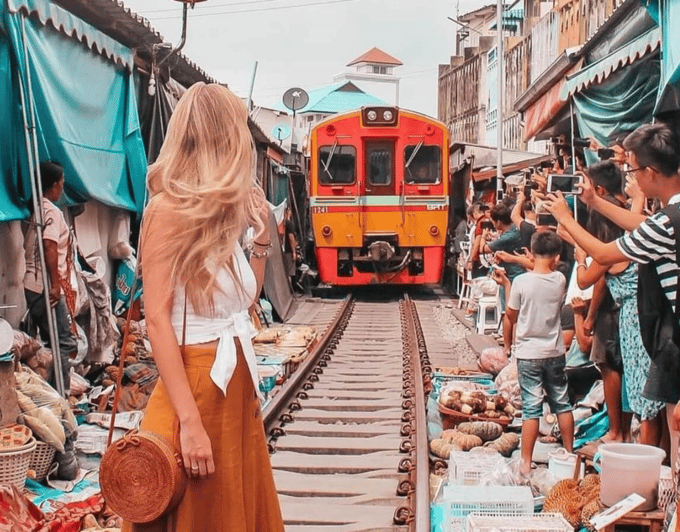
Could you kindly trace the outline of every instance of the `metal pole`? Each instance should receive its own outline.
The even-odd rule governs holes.
[[[255,61],[248,95],[247,104],[247,109],[249,116],[250,114],[252,102],[252,97],[256,75],[257,70],[258,66],[258,61]]]
[[[55,309],[51,306],[49,297],[50,287],[50,280],[47,272],[42,233],[44,221],[44,215],[42,207],[42,188],[40,176],[39,161],[35,123],[35,116],[32,92],[32,87],[26,41],[25,18],[22,14],[21,19],[22,41],[27,82],[27,102],[21,75],[18,76],[20,85],[20,95],[22,110],[22,115],[25,127],[25,136],[34,209],[35,223],[41,268],[50,340],[54,362],[54,369],[56,389],[61,396],[65,396],[65,391],[58,338]],[[30,125],[28,121],[27,106],[30,112]]]
[[[570,100],[570,112],[571,134],[572,160],[572,174],[576,173],[576,162],[575,139],[574,114],[573,105],[573,97]],[[578,196],[574,195],[573,198],[573,204],[574,218],[578,223]]]
[[[502,199],[503,193],[502,187],[503,175],[502,169],[503,165],[503,93],[504,81],[503,77],[504,71],[503,65],[504,61],[503,42],[503,0],[497,0],[497,77],[497,167],[496,178],[497,176],[496,190],[497,200]]]

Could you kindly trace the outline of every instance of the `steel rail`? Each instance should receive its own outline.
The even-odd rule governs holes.
[[[429,455],[429,449],[427,437],[426,394],[425,378],[430,378],[422,368],[423,363],[429,364],[426,348],[415,306],[407,294],[404,295],[404,323],[406,331],[404,346],[409,351],[405,354],[409,365],[404,367],[406,376],[405,387],[409,385],[413,391],[408,405],[411,413],[411,423],[415,423],[409,432],[412,457],[415,453],[415,464],[411,464],[409,477],[412,485],[409,495],[409,508],[403,510],[411,513],[406,520],[411,532],[430,532]]]
[[[327,329],[325,333],[305,359],[290,377],[285,382],[282,387],[263,411],[263,420],[267,436],[275,439],[282,433],[276,434],[276,425],[287,422],[285,416],[290,409],[299,409],[300,405],[297,400],[298,395],[305,386],[304,381],[318,381],[318,375],[322,370],[321,366],[325,366],[324,354],[331,344],[342,324],[346,322],[353,306],[353,298],[350,293],[345,299],[341,307]],[[269,450],[273,450],[271,444]],[[308,386],[313,386],[312,382]]]

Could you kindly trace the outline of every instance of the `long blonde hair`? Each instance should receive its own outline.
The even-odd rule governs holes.
[[[149,167],[147,184],[152,196],[160,195],[169,202],[176,217],[176,229],[165,247],[166,260],[171,261],[173,286],[182,285],[195,310],[212,311],[213,300],[212,295],[216,287],[217,266],[225,265],[237,285],[243,288],[232,257],[234,248],[246,225],[254,225],[257,231],[262,228],[260,213],[263,208],[264,197],[254,178],[254,146],[247,122],[247,114],[244,103],[227,88],[216,84],[196,83],[184,94],[174,110],[163,145],[156,161]]]

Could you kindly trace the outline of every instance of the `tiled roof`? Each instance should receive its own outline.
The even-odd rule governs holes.
[[[403,64],[402,62],[376,47],[375,47],[347,64],[347,66],[352,66],[356,64],[364,62],[398,66]]]

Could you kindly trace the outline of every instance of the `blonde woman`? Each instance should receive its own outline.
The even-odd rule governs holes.
[[[147,407],[142,429],[152,431],[179,443],[189,483],[183,499],[171,517],[151,525],[124,525],[123,531],[171,530],[175,532],[225,531],[236,532],[278,532],[284,530],[268,453],[257,394],[257,368],[251,340],[255,332],[247,314],[260,290],[270,238],[264,224],[266,205],[262,193],[253,183],[253,147],[243,103],[225,87],[200,83],[192,86],[176,106],[158,160],[149,168],[148,186],[152,196],[144,215],[141,245],[141,258],[146,320],[154,357],[161,377]],[[238,241],[247,225],[255,226],[255,236],[249,265]]]

